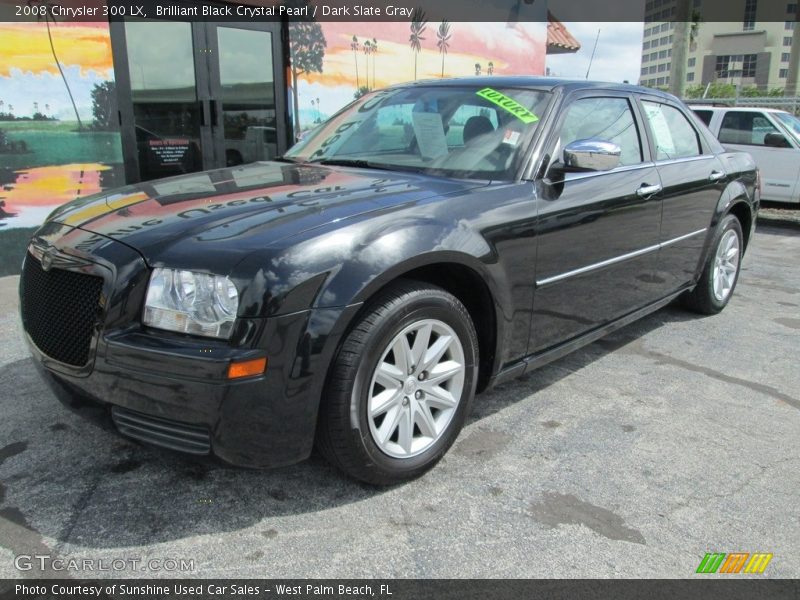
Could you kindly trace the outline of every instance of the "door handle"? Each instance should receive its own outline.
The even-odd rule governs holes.
[[[659,184],[651,185],[643,184],[636,190],[636,194],[640,197],[650,196],[659,192],[662,190],[662,186]]]
[[[718,181],[724,178],[726,175],[725,173],[720,171],[715,170],[713,171],[712,171],[709,177],[710,182],[711,181]]]

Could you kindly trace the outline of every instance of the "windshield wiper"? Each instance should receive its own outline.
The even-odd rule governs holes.
[[[272,159],[273,161],[290,163],[295,164],[299,163],[300,161],[296,159],[289,157],[281,155],[282,156],[277,156]]]
[[[360,159],[342,159],[333,158],[329,159],[322,159],[318,161],[309,161],[313,163],[328,166],[351,166],[359,168],[385,168],[366,160]]]
[[[334,158],[330,159],[322,159],[318,161],[310,161],[310,163],[328,166],[350,166],[360,168],[375,169],[393,171],[398,171],[418,173],[423,173],[427,172],[427,168],[407,165],[383,163],[379,163],[362,159],[341,159]]]

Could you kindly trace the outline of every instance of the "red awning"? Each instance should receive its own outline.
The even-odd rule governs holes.
[[[580,49],[581,45],[570,33],[564,25],[552,15],[548,9],[547,40],[547,54],[552,54],[571,53],[576,52]]]

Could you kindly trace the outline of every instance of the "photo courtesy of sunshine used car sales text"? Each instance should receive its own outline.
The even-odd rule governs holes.
[[[800,36],[798,3],[775,0],[413,0],[75,0],[0,0],[0,540],[0,597],[392,599],[575,597],[797,598],[800,538],[795,494],[800,485],[800,371],[797,366],[800,301]]]

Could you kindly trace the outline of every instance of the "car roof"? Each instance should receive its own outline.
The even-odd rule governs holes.
[[[690,104],[689,108],[693,110],[701,110],[720,111],[733,110],[745,112],[761,112],[782,113],[786,113],[787,111],[779,109],[760,107],[723,106],[712,106],[699,104]]]
[[[584,89],[596,89],[620,91],[658,96],[666,99],[675,100],[674,96],[659,90],[630,84],[539,76],[480,76],[474,77],[433,79],[419,80],[391,86],[387,89],[394,89],[418,85],[441,87],[475,86],[488,87],[526,87],[544,90],[551,90],[560,89],[566,92]]]

